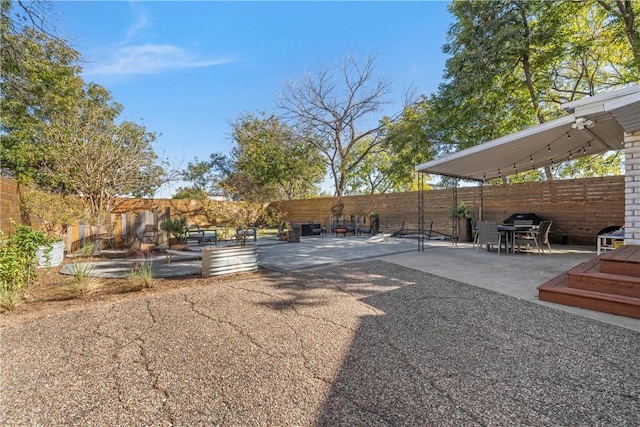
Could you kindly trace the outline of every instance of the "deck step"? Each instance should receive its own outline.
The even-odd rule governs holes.
[[[636,273],[637,264],[635,256],[640,256],[640,246],[628,248],[624,246],[606,254],[589,260],[555,277],[538,287],[540,300],[551,302],[640,319],[640,278],[634,274],[621,274],[613,273],[618,271]],[[608,267],[614,267],[608,271],[602,271],[603,259],[605,264],[610,263]]]
[[[600,272],[605,273],[625,275],[629,276],[640,277],[640,246],[634,245],[625,245],[613,251],[600,256]]]
[[[600,292],[617,295],[640,298],[640,277],[602,272],[602,265],[598,258],[594,258],[575,267],[568,272],[568,286],[572,288]]]
[[[538,287],[540,300],[613,314],[640,319],[640,298],[631,297],[619,295],[615,295],[583,289],[571,288],[568,284],[568,273],[563,273]]]
[[[631,297],[640,298],[640,278],[632,276],[626,276],[606,273],[594,272],[593,273],[577,274],[569,274],[569,287],[576,289],[581,289]]]

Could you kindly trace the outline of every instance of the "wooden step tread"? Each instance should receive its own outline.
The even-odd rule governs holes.
[[[544,288],[545,291],[575,295],[587,296],[593,298],[609,301],[623,302],[635,305],[640,309],[640,298],[616,295],[594,291],[574,288],[567,286],[557,286],[552,288]],[[539,290],[543,289],[542,285],[539,289]]]
[[[624,245],[612,251],[608,252],[600,256],[600,260],[640,263],[640,245]]]
[[[598,257],[595,257],[578,265],[569,270],[569,274],[576,274],[594,272],[600,272],[599,265],[599,261]]]
[[[618,315],[635,318],[640,318],[640,298],[617,295],[588,290],[574,288],[568,287],[568,275],[564,273],[538,287],[540,300],[550,302],[573,306]]]
[[[603,281],[607,281],[619,284],[622,286],[630,287],[634,285],[640,285],[640,277],[620,274],[602,272],[600,271],[589,271],[585,272],[568,272],[571,281],[574,278],[583,278],[587,280],[591,279],[595,279]]]
[[[597,272],[587,272],[583,273],[568,273],[568,286],[572,288],[587,290],[629,297],[640,298],[640,277],[629,276],[605,273]]]

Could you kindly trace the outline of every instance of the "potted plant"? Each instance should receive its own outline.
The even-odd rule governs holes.
[[[460,201],[456,206],[452,214],[453,219],[457,220],[457,233],[459,241],[470,242],[472,239],[471,220],[471,216],[468,207],[464,201]]]
[[[179,244],[185,244],[188,230],[187,225],[187,221],[186,217],[181,216],[174,218],[167,218],[160,223],[160,229],[169,233],[172,237],[168,241],[169,247]]]

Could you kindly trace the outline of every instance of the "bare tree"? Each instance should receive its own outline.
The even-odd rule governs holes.
[[[322,70],[316,75],[308,73],[300,80],[286,84],[279,105],[285,112],[285,117],[321,153],[333,179],[335,188],[335,196],[340,198],[344,193],[348,177],[370,152],[383,142],[383,128],[394,119],[381,120],[378,114],[382,106],[389,103],[386,99],[390,92],[390,83],[384,79],[376,79],[374,75],[376,58],[371,56],[361,65],[354,57],[346,57],[338,76],[328,69]]]

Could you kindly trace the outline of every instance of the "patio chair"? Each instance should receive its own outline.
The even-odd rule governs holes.
[[[528,246],[532,244],[536,246],[539,254],[544,253],[544,244],[548,247],[549,251],[552,252],[548,236],[553,221],[542,221],[537,229],[532,230],[519,236],[515,242],[520,250],[520,244],[526,244],[528,248]]]
[[[549,252],[552,252],[548,236],[550,231],[551,226],[554,221],[542,221],[536,233],[538,234],[538,242],[541,249],[544,254],[544,245],[548,246]]]
[[[502,241],[502,233],[498,232],[498,227],[496,222],[482,221],[477,222],[477,248],[476,250],[478,253],[481,246],[487,245],[487,249],[491,249],[491,245],[497,245],[498,253],[499,257]]]
[[[521,245],[526,245],[527,249],[530,246],[535,245],[539,255],[544,251],[541,250],[540,239],[541,233],[540,233],[543,222],[537,230],[535,229],[528,231],[520,233],[515,234],[515,239],[514,243],[518,248],[519,252]],[[548,233],[548,226],[547,231]]]
[[[157,238],[158,230],[155,224],[146,224],[145,227],[142,237],[140,239],[141,243],[144,243],[155,244]]]

